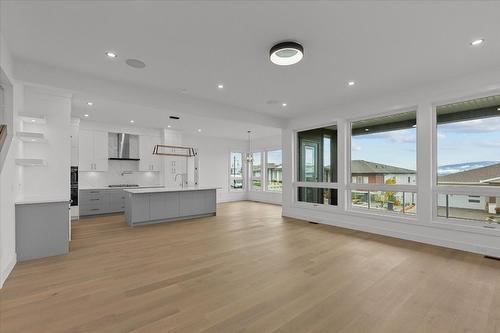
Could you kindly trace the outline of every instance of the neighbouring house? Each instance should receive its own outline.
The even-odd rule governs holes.
[[[269,184],[273,183],[276,187],[277,186],[281,187],[282,181],[282,165],[280,162],[279,164],[273,163],[268,163],[267,166],[267,180]]]
[[[500,163],[446,175],[438,177],[438,183],[441,185],[454,185],[493,186],[500,186]],[[448,206],[452,208],[459,208],[477,210],[484,210],[491,214],[500,213],[500,198],[471,195],[450,195],[448,198]],[[441,195],[438,199],[438,206],[446,206],[446,201],[447,199],[445,195]]]
[[[385,184],[388,179],[395,179],[397,184],[416,184],[416,171],[414,170],[397,167],[389,165],[361,160],[353,160],[351,163],[352,183],[359,184]]]

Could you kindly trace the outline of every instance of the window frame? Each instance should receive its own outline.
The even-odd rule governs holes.
[[[438,216],[438,197],[440,194],[449,195],[464,195],[491,196],[500,197],[500,187],[490,186],[462,185],[438,185],[438,140],[437,108],[442,105],[469,101],[479,98],[483,98],[491,96],[500,95],[500,91],[494,90],[488,92],[449,99],[432,102],[432,155],[431,187],[432,191],[432,224],[446,226],[451,226],[455,229],[456,227],[481,231],[481,233],[487,232],[487,234],[500,234],[500,224],[492,228],[487,226],[484,221],[449,217]]]
[[[261,166],[260,164],[261,172],[261,176],[259,177],[254,177],[253,174],[253,160],[250,167],[249,168],[248,173],[248,177],[249,191],[258,192],[263,192],[265,187],[264,188],[265,183],[264,178],[264,168],[265,170],[264,161],[264,157],[265,151],[259,150],[258,151],[254,151],[250,152],[249,153],[253,155],[258,153],[261,157],[260,156]],[[253,185],[253,180],[261,180],[261,185],[260,189],[255,189]]]
[[[345,188],[341,185],[342,165],[341,159],[342,155],[342,148],[343,142],[340,141],[342,130],[339,128],[343,125],[341,120],[336,120],[327,124],[315,125],[293,129],[293,135],[292,148],[293,146],[292,158],[293,162],[292,173],[293,204],[295,208],[320,210],[324,211],[337,212],[344,210],[344,193]],[[298,152],[298,143],[299,145],[298,133],[301,132],[331,126],[336,126],[337,130],[337,177],[337,182],[312,182],[298,181],[299,173],[300,156]],[[298,187],[309,187],[316,188],[333,189],[337,190],[337,205],[329,205],[299,201],[298,194]]]
[[[348,138],[346,144],[345,161],[344,161],[346,170],[345,193],[346,197],[345,204],[345,211],[376,216],[385,217],[396,217],[404,221],[408,221],[414,223],[418,221],[418,217],[424,214],[419,214],[419,207],[418,203],[420,200],[418,188],[419,178],[418,162],[419,142],[419,123],[418,118],[419,105],[412,106],[374,114],[366,116],[356,117],[346,119],[346,133]],[[395,184],[391,185],[383,184],[358,184],[352,182],[352,124],[355,122],[381,117],[391,116],[408,112],[415,112],[416,124],[415,150],[416,172],[415,174],[417,182],[413,185],[409,184]],[[417,208],[414,214],[409,214],[386,211],[382,212],[365,209],[353,206],[352,201],[352,191],[365,191],[372,192],[379,191],[402,192],[410,192],[415,193],[417,200]]]
[[[238,149],[232,149],[229,151],[228,166],[228,191],[231,192],[242,192],[246,191],[247,187],[247,177],[245,176],[247,171],[245,156],[245,154],[242,150]],[[243,185],[241,189],[236,189],[231,187],[231,169],[232,167],[231,154],[238,153],[242,155],[242,173]]]
[[[268,178],[268,169],[267,165],[268,159],[268,152],[275,151],[281,151],[282,157],[282,167],[283,165],[283,149],[281,148],[269,148],[262,151],[263,155],[262,159],[263,165],[263,170],[264,174],[262,178],[263,178],[263,185],[262,190],[263,192],[272,193],[279,193],[279,194],[283,193],[283,173],[282,176],[282,189],[279,191],[272,191],[268,190],[269,179]]]

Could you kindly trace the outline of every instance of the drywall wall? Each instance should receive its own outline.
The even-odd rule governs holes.
[[[23,142],[17,157],[45,159],[46,166],[36,167],[23,167],[22,174],[22,192],[21,199],[63,199],[69,201],[70,195],[69,181],[70,177],[71,143],[71,96],[64,92],[41,87],[25,86],[24,91],[24,109],[18,114],[22,116],[43,117],[47,123],[39,125],[28,123],[21,123],[23,130],[43,133],[46,139],[44,143]]]
[[[16,142],[12,139],[15,132],[14,127],[10,128],[11,134],[8,138],[9,142],[12,140],[12,144],[4,145],[3,156],[3,164],[0,170],[0,288],[1,288],[17,261],[15,246],[15,200],[17,196],[19,176],[17,168],[14,162],[17,151]],[[22,86],[14,82],[12,76],[12,64],[8,50],[0,34],[0,69],[2,73],[2,80],[12,86],[13,94],[12,103],[7,105],[5,109],[6,117],[13,122],[16,118],[16,110],[22,109]]]
[[[229,188],[229,183],[230,151],[246,151],[247,142],[243,140],[232,140],[209,137],[201,135],[182,133],[182,145],[194,147],[198,149],[199,157],[199,186],[212,186],[221,188],[217,192],[217,202],[222,202],[243,200],[247,200],[247,193],[243,190],[231,191]]]

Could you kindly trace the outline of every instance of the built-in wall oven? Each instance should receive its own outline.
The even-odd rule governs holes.
[[[71,206],[78,206],[78,167],[76,166],[71,166],[71,177],[70,181],[71,187],[70,186],[71,194]]]

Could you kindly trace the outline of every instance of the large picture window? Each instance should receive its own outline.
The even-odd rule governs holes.
[[[437,204],[437,215],[441,217],[481,221],[489,223],[500,223],[500,96],[490,96],[436,107],[437,158],[436,177],[438,187]]]
[[[258,191],[262,190],[262,166],[263,168],[262,161],[262,153],[260,152],[253,152],[252,155],[251,171],[250,172],[252,190],[256,190]]]
[[[230,152],[230,190],[242,190],[244,187],[244,183],[243,160],[243,153],[239,152]]]
[[[337,142],[337,126],[332,126],[297,132],[298,165],[297,172],[297,200],[301,202],[317,204],[337,206],[338,202],[337,165],[338,165]]]
[[[272,150],[266,152],[266,171],[267,175],[266,182],[266,187],[267,191],[276,192],[282,192],[282,150]]]
[[[350,165],[351,199],[352,207],[374,211],[407,214],[416,214],[416,208],[416,112],[412,111],[386,116],[378,117],[352,122],[351,127],[351,158]]]

